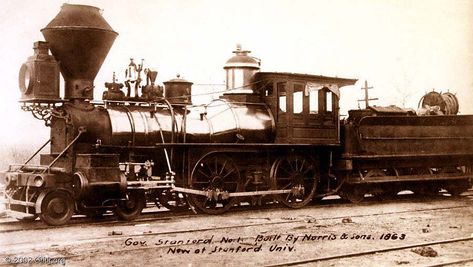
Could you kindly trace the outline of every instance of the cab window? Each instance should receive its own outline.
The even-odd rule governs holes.
[[[331,112],[334,110],[332,110],[333,105],[332,96],[333,98],[333,93],[331,91],[327,90],[326,91],[326,110],[327,112]]]
[[[299,114],[303,112],[304,93],[303,91],[304,89],[302,85],[300,84],[294,84],[293,103],[293,113],[295,114]]]
[[[264,96],[269,97],[269,96],[273,96],[273,85],[274,84],[270,83],[266,85],[265,85],[263,89],[264,95]]]
[[[277,84],[278,94],[279,108],[282,112],[286,112],[287,111],[286,104],[287,95],[286,94],[286,83],[282,82],[278,83]]]
[[[314,90],[309,88],[308,90],[309,96],[309,113],[312,114],[318,114],[318,103],[319,101],[318,90]]]

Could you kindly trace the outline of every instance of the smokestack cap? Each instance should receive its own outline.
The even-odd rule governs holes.
[[[83,28],[96,29],[115,32],[111,27],[101,14],[101,10],[97,7],[86,5],[65,4],[62,5],[61,10],[57,15],[45,28],[41,30],[55,28],[63,28],[67,27],[76,28]]]

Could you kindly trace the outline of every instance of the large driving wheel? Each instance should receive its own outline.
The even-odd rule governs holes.
[[[238,199],[234,197],[227,197],[226,194],[241,191],[243,187],[240,176],[239,170],[233,159],[228,156],[221,153],[217,154],[214,153],[201,158],[194,167],[191,175],[189,184],[192,189],[200,190],[208,192],[209,196],[191,194],[187,196],[189,200],[199,210],[209,214],[220,214],[225,212],[237,203]]]
[[[57,190],[48,193],[41,201],[41,210],[40,219],[49,225],[57,226],[66,224],[72,216],[74,212],[74,202],[70,194],[65,191]]]
[[[140,215],[142,211],[146,204],[146,201],[144,191],[140,190],[130,190],[127,195],[125,200],[120,200],[115,211],[115,213],[120,219],[129,221],[134,219]]]
[[[310,202],[316,190],[318,175],[318,169],[317,162],[309,158],[304,157],[300,155],[293,155],[291,156],[278,158],[273,164],[270,175],[271,183],[271,189],[276,190],[291,190],[291,192],[283,194],[276,195],[277,200],[287,206],[293,208],[299,208],[304,206]]]

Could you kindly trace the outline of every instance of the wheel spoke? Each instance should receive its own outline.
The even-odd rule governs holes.
[[[288,164],[291,169],[293,174],[295,171],[296,171],[291,163],[291,162],[288,161],[288,160],[284,161],[287,162],[287,166]]]
[[[301,173],[304,178],[306,174],[313,169],[312,166],[308,166],[308,167],[305,171]]]
[[[225,160],[221,169],[219,173],[217,174],[221,175],[224,170],[227,163],[227,160]]]
[[[214,172],[212,173],[217,173],[218,171],[218,159],[216,156],[214,163]]]
[[[279,169],[285,172],[287,173],[285,174],[289,174],[291,176],[293,172],[287,170],[286,168],[280,167]]]
[[[222,179],[224,179],[229,175],[232,173],[234,173],[232,172],[236,169],[234,168],[233,168],[225,175],[224,175]]]
[[[293,185],[290,183],[285,186],[280,189],[284,190],[287,189]]]
[[[212,175],[209,175],[203,172],[203,170],[199,169],[197,171],[202,174],[205,178],[210,179],[208,178]]]
[[[209,202],[209,199],[205,197],[203,204],[204,207],[207,207],[207,203]]]
[[[282,177],[277,179],[279,180],[277,181],[291,180],[293,179],[290,177]]]
[[[208,177],[212,176],[214,173],[211,168],[210,164],[208,164],[204,163],[204,164],[209,172],[210,172],[210,175]]]
[[[301,172],[302,172],[304,165],[306,161],[305,158],[302,162],[300,167],[298,171]]]
[[[289,200],[292,195],[290,192],[288,195],[287,193],[286,201],[290,201]]]

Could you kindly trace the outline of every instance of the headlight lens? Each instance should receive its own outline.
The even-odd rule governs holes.
[[[33,83],[34,77],[32,77],[32,73],[33,74],[27,64],[23,64],[20,69],[19,76],[19,86],[22,93],[26,95],[31,93],[30,92],[34,85]]]
[[[40,187],[44,184],[44,180],[43,177],[39,176],[36,176],[34,179],[34,184],[36,187]]]

